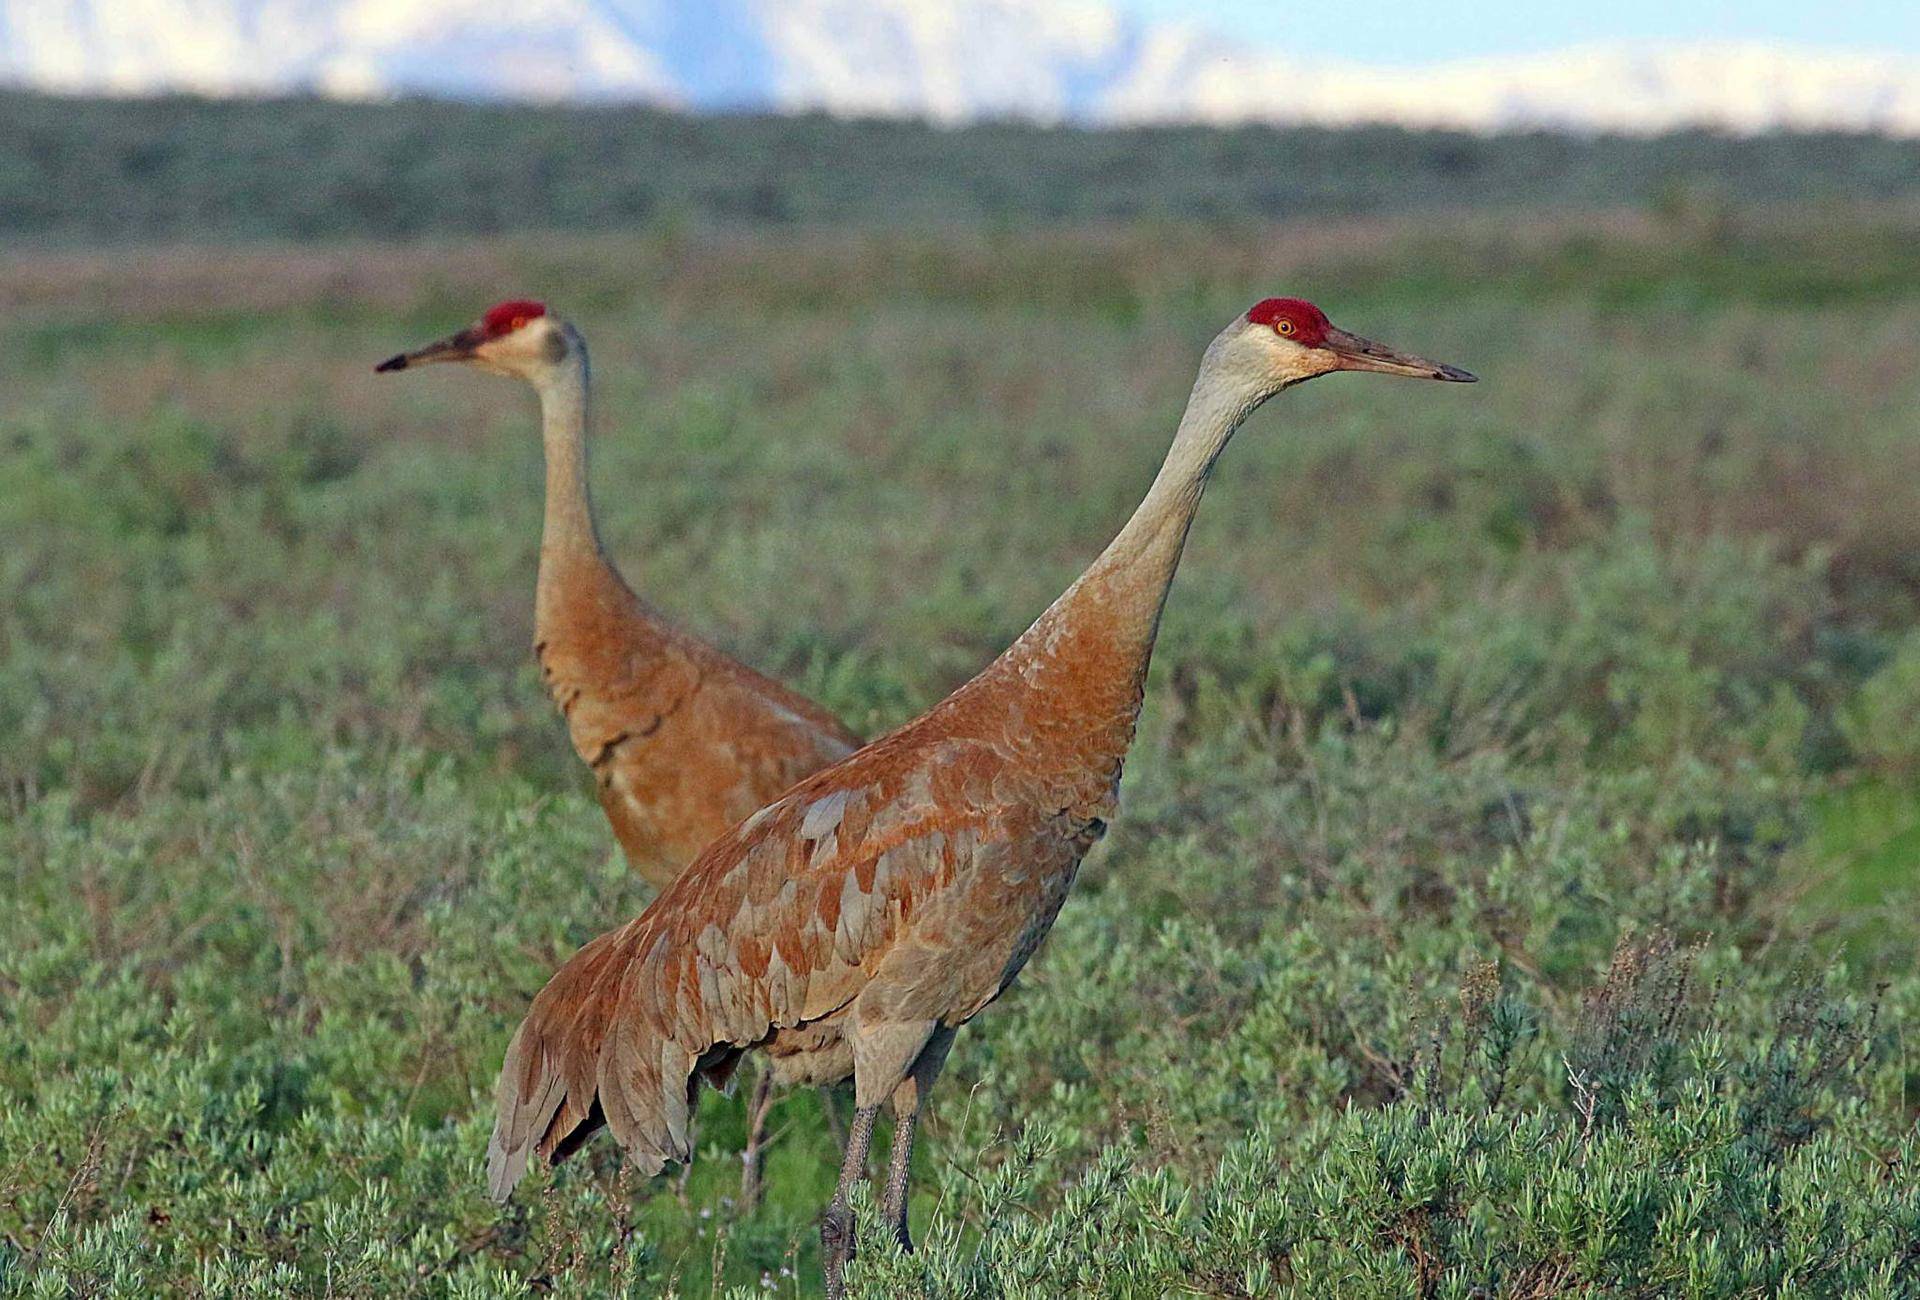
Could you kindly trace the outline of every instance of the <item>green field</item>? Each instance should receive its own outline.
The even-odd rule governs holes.
[[[817,1292],[816,1225],[835,1157],[811,1093],[779,1104],[764,1207],[735,1212],[743,1100],[707,1096],[691,1176],[629,1179],[606,1141],[496,1209],[480,1178],[499,1053],[534,990],[574,947],[643,907],[540,688],[528,648],[542,475],[530,396],[505,381],[449,370],[375,379],[370,364],[518,292],[543,296],[582,325],[601,383],[594,475],[608,544],[640,590],[682,621],[876,733],[932,703],[1005,645],[1106,541],[1150,480],[1207,339],[1258,296],[1303,294],[1353,330],[1478,371],[1473,389],[1341,375],[1278,398],[1248,424],[1220,467],[1173,593],[1118,822],[1016,990],[964,1032],[932,1104],[913,1212],[920,1253],[895,1255],[866,1214],[855,1290],[866,1297],[1920,1296],[1920,972],[1920,211],[1853,207],[1621,215],[905,231],[733,231],[13,256],[0,266],[0,1296],[799,1296]]]

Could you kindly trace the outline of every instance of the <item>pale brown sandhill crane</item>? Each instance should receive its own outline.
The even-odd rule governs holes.
[[[691,1157],[687,1129],[699,1082],[726,1086],[745,1050],[764,1051],[783,1082],[854,1080],[857,1107],[837,1189],[821,1226],[828,1295],[839,1296],[850,1245],[849,1188],[863,1172],[877,1112],[890,1101],[896,1121],[882,1213],[907,1245],[907,1183],[915,1118],[959,1028],[1006,989],[1051,926],[1083,857],[1116,812],[1118,786],[1165,597],[1212,465],[1239,424],[1262,402],[1290,385],[1341,369],[1469,382],[1467,372],[1389,350],[1333,327],[1316,307],[1298,299],[1268,299],[1234,321],[1210,344],[1171,448],[1143,503],[1095,562],[1002,656],[926,714],[800,784],[709,847],[637,919],[583,947],[538,995],[505,1054],[488,1164],[492,1193],[505,1197],[535,1151],[557,1162],[604,1124],[645,1173]]]
[[[652,884],[664,887],[703,847],[805,776],[852,753],[860,740],[826,710],[694,637],[669,625],[639,600],[606,556],[595,528],[587,475],[588,357],[580,332],[536,301],[510,300],[493,306],[473,325],[448,338],[379,363],[382,373],[437,362],[465,362],[528,382],[541,400],[547,501],[536,590],[535,651],[550,695],[565,717],[575,750],[594,773],[598,798],[631,865]],[[768,1106],[768,1075],[762,1074],[750,1111],[742,1190],[749,1209],[757,1196],[758,1153]]]

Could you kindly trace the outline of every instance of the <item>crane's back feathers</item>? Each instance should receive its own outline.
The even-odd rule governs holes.
[[[692,1089],[701,1081],[724,1085],[742,1049],[765,1048],[790,1079],[833,1080],[853,1066],[862,1105],[888,1096],[938,1027],[962,1024],[1004,990],[1050,926],[1079,862],[1112,811],[1119,764],[1057,772],[1031,760],[1035,732],[1009,734],[990,697],[1025,685],[1017,666],[984,675],[933,712],[797,786],[705,850],[635,921],[586,945],[543,988],[509,1046],[501,1076],[488,1176],[496,1197],[508,1194],[534,1152],[557,1161],[603,1123],[646,1173],[685,1159]],[[1013,725],[1048,729],[1040,717],[1013,711]]]
[[[802,778],[854,752],[860,740],[826,710],[707,644],[666,624],[642,603],[599,553],[548,559],[536,650],[549,693],[566,718],[574,749],[594,772],[597,796],[629,860],[650,882],[663,887],[704,847]]]

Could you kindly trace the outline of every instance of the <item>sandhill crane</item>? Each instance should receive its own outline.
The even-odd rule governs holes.
[[[691,1157],[686,1131],[699,1082],[725,1087],[746,1050],[764,1051],[785,1082],[854,1080],[856,1108],[837,1188],[820,1226],[828,1296],[839,1296],[851,1246],[850,1187],[863,1174],[878,1108],[890,1101],[896,1122],[881,1210],[901,1244],[908,1247],[907,1191],[914,1123],[958,1029],[1006,989],[1052,925],[1083,857],[1115,814],[1122,763],[1132,738],[1158,622],[1193,516],[1216,459],[1239,424],[1262,402],[1290,385],[1341,369],[1470,382],[1472,374],[1385,348],[1334,327],[1310,302],[1265,299],[1211,342],[1166,459],[1141,505],[1100,556],[1002,656],[924,715],[798,785],[706,849],[636,920],[587,944],[541,990],[505,1053],[488,1164],[491,1192],[504,1199],[535,1152],[558,1162],[604,1125],[645,1173]]]
[[[854,752],[859,739],[825,709],[660,619],[636,597],[602,549],[593,517],[587,473],[588,355],[579,331],[534,300],[510,300],[493,306],[469,327],[439,342],[389,358],[375,368],[384,373],[436,362],[464,362],[529,382],[541,401],[546,469],[546,509],[536,589],[535,650],[548,691],[567,721],[574,749],[594,773],[598,798],[631,865],[655,886],[665,886],[699,850],[801,778]],[[759,1143],[768,1109],[770,1076],[763,1073],[750,1108],[742,1196],[749,1209],[756,1198]]]
[[[802,777],[852,753],[860,739],[820,706],[660,619],[640,601],[608,559],[597,534],[587,480],[588,357],[580,332],[536,302],[516,299],[493,306],[472,326],[436,343],[379,363],[382,373],[434,362],[463,361],[529,382],[541,400],[546,468],[546,509],[536,589],[535,648],[548,691],[566,718],[575,750],[594,772],[600,801],[630,862],[648,881],[663,887],[707,844]]]

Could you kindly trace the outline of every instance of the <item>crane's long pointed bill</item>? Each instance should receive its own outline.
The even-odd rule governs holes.
[[[437,362],[458,361],[467,359],[482,340],[477,330],[470,328],[415,350],[393,356],[379,363],[375,368],[377,373],[396,371],[415,366]]]
[[[1394,350],[1343,330],[1330,329],[1322,346],[1338,355],[1342,370],[1367,371],[1454,382],[1477,382],[1477,376],[1463,369]]]

